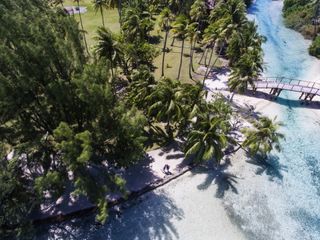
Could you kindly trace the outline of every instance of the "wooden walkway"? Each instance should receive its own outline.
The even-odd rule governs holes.
[[[316,96],[320,96],[320,83],[306,81],[293,79],[282,77],[268,77],[264,78],[261,78],[257,81],[254,82],[255,86],[254,90],[261,89],[270,89],[270,94],[275,96],[279,96],[280,93],[284,90],[301,93],[299,99],[307,100],[312,101],[312,99]]]

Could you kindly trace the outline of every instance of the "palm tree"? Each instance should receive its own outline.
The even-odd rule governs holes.
[[[253,90],[255,90],[254,81],[258,79],[261,74],[263,70],[263,53],[261,45],[264,40],[261,36],[256,33],[256,27],[250,23],[247,28],[243,28],[241,32],[237,34],[235,32],[227,51],[232,64],[232,72],[228,84],[231,91],[243,92],[247,90],[249,84],[252,86]]]
[[[82,32],[85,45],[86,50],[88,55],[90,54],[89,51],[86,38],[85,33],[86,33],[83,26],[83,24],[80,8],[80,0],[75,0],[73,1],[77,2],[77,6],[79,15],[80,23]]]
[[[245,53],[254,49],[259,50],[262,52],[262,44],[266,39],[258,33],[257,28],[257,27],[254,22],[246,22],[239,30],[239,31],[233,33],[230,39],[227,50],[227,56],[229,60],[229,65],[231,66],[236,65],[236,63],[240,58]]]
[[[146,99],[149,103],[148,115],[158,121],[166,123],[165,129],[169,140],[174,140],[174,131],[181,119],[183,110],[183,105],[181,101],[181,83],[177,80],[173,80],[166,78],[162,78],[157,85],[153,91]]]
[[[211,11],[210,18],[211,23],[206,30],[210,34],[214,34],[218,40],[220,38],[220,46],[226,46],[233,32],[237,31],[241,26],[247,22],[246,15],[246,7],[243,0],[230,0],[226,1],[220,1],[216,7]]]
[[[205,0],[195,0],[190,9],[189,15],[192,22],[197,22],[198,24],[198,31],[203,31],[206,23],[208,22],[208,16],[209,18],[208,12],[207,1]]]
[[[127,98],[129,103],[134,105],[139,109],[145,112],[147,116],[149,104],[148,100],[146,99],[153,91],[156,83],[155,79],[148,66],[143,66],[142,64],[132,75],[132,81],[129,86],[130,92],[129,90]]]
[[[112,77],[113,79],[114,75],[113,69],[117,67],[117,65],[121,63],[123,54],[120,46],[116,38],[112,33],[111,31],[103,27],[99,27],[97,31],[97,36],[95,39],[97,40],[97,44],[95,48],[95,52],[100,59],[103,58],[107,59],[110,63],[111,67],[110,66]]]
[[[103,12],[104,8],[107,8],[108,6],[106,0],[94,0],[93,5],[94,3],[94,8],[96,12],[96,14],[99,10],[101,14],[103,27],[105,27],[104,15]]]
[[[202,34],[206,25],[208,21],[208,16],[209,18],[208,12],[207,1],[205,0],[195,0],[190,9],[189,16],[190,14],[190,19],[192,23],[192,24],[189,25],[194,25],[194,28],[196,25],[196,29],[192,29],[192,26],[189,34],[191,46],[190,56],[190,60],[189,75],[191,75],[191,71],[193,72],[194,72],[193,59],[193,55],[196,43],[199,41],[200,37]]]
[[[144,2],[142,2],[135,0],[126,5],[124,9],[121,22],[122,26],[121,30],[122,30],[126,39],[130,42],[139,41],[144,42],[148,37],[150,32],[154,26],[152,18],[150,13],[148,9],[148,5]]]
[[[242,144],[242,146],[248,148],[250,155],[253,156],[257,154],[261,154],[265,159],[269,153],[274,149],[281,152],[280,141],[285,138],[283,134],[278,131],[281,126],[284,125],[280,122],[276,122],[276,119],[272,120],[266,117],[260,117],[259,121],[255,121],[253,124],[254,129],[248,128],[243,129],[243,132],[246,137],[245,141]]]
[[[115,6],[118,10],[119,17],[119,21],[121,24],[122,12],[122,0],[106,0],[106,1],[108,8],[115,8]]]
[[[159,25],[162,31],[165,31],[165,36],[163,48],[162,62],[161,75],[163,78],[164,74],[164,70],[165,56],[167,49],[167,41],[170,29],[170,25],[173,19],[173,15],[170,10],[169,8],[165,8],[161,11],[160,16],[160,20]]]
[[[187,157],[193,157],[193,161],[197,163],[210,160],[214,158],[216,164],[219,164],[224,155],[223,149],[227,147],[228,140],[227,136],[228,128],[228,124],[221,118],[217,117],[213,117],[208,111],[199,116],[196,123],[191,131],[188,135],[187,142],[186,140],[185,155]]]
[[[189,76],[192,80],[192,71],[194,72],[193,60],[193,56],[195,45],[199,36],[200,32],[196,29],[198,29],[198,24],[199,23],[195,22],[188,25],[187,33],[187,37],[188,37],[190,41],[190,45],[189,62]]]
[[[182,67],[184,50],[184,45],[186,37],[187,37],[189,22],[188,18],[184,15],[179,15],[176,19],[174,23],[172,25],[172,29],[173,37],[182,40],[181,53],[180,57],[180,61],[177,79],[179,80],[180,78],[181,71]]]
[[[253,52],[243,54],[237,64],[237,66],[233,67],[232,70],[230,77],[228,81],[228,85],[230,89],[230,91],[235,92],[243,93],[247,90],[249,85],[251,85],[252,89],[255,90],[255,86],[254,82],[258,79],[261,74],[262,70],[262,65],[260,59],[262,58],[261,53]]]

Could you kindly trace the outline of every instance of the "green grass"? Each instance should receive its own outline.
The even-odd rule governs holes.
[[[94,47],[95,43],[95,39],[97,28],[102,25],[102,21],[101,17],[100,12],[96,13],[93,7],[92,0],[83,0],[79,2],[81,6],[87,7],[87,12],[81,15],[83,20],[84,30],[88,33],[86,34],[88,45],[91,52]],[[176,40],[174,45],[172,48],[170,45],[172,41],[172,37],[169,35],[167,47],[171,50],[166,54],[165,61],[165,76],[173,79],[177,78],[180,60],[181,41]],[[107,28],[114,32],[119,33],[120,29],[119,18],[117,9],[111,9],[109,10],[104,10],[105,22]],[[185,46],[180,81],[188,83],[194,83],[194,81],[190,79],[189,74],[189,59],[190,45],[189,41],[185,41]],[[162,53],[154,60],[155,70],[155,76],[158,80],[161,76]],[[201,57],[201,53],[195,53],[193,63],[196,71],[200,65],[198,63]],[[151,34],[156,36],[159,35],[163,36],[164,34],[160,32],[158,28],[156,22],[155,29]],[[72,0],[66,0],[64,4],[66,6],[76,6],[76,3]],[[164,39],[162,37],[160,43],[155,46],[161,51],[163,47],[163,43]],[[77,13],[75,17],[77,21],[79,21],[79,17]],[[221,62],[217,61],[217,66],[219,66]],[[202,77],[198,75],[197,79],[202,79]]]
[[[180,61],[181,51],[181,41],[176,40],[174,45],[172,48],[170,45],[173,39],[169,37],[168,39],[168,43],[167,47],[171,50],[165,55],[165,65],[164,70],[165,76],[166,76],[173,79],[177,78]],[[193,81],[190,79],[189,74],[189,64],[190,60],[189,56],[190,52],[190,46],[189,42],[186,42],[185,45],[183,58],[182,63],[182,68],[180,78],[181,81],[186,82],[192,83]],[[156,79],[160,78],[161,76],[162,58],[162,52],[154,61],[154,65],[156,66],[155,75]],[[197,69],[199,65],[198,64],[198,54],[195,54],[194,61],[193,59],[195,69]],[[159,45],[159,48],[162,48],[163,44],[162,41]]]
[[[94,38],[96,35],[97,28],[102,25],[102,20],[100,12],[95,12],[92,2],[92,0],[84,0],[80,1],[80,6],[88,7],[87,8],[87,12],[81,15],[83,21],[84,29],[87,33],[86,35],[89,48],[90,48],[91,51],[95,44],[95,42]],[[111,9],[109,10],[104,10],[104,14],[106,27],[108,27],[111,31],[119,33],[120,31],[119,17],[117,9]],[[64,6],[76,6],[76,3],[72,0],[66,0],[64,4]],[[79,15],[77,14],[76,13],[75,17],[78,22],[79,20]]]

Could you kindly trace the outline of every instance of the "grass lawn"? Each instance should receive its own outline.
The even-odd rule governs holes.
[[[92,0],[83,0],[81,1],[80,2],[80,6],[83,6],[87,8],[87,12],[81,15],[83,21],[84,29],[87,33],[86,35],[89,48],[90,48],[91,51],[95,43],[94,37],[96,36],[97,27],[102,26],[102,20],[100,12],[101,11],[95,12],[92,2]],[[104,10],[104,14],[106,27],[108,27],[111,31],[116,32],[120,32],[119,16],[118,13],[117,9],[111,9],[109,10]],[[66,0],[64,4],[64,6],[76,6],[76,2],[72,0]],[[75,13],[75,17],[79,22],[79,15]]]
[[[96,36],[96,31],[99,26],[102,26],[102,21],[101,17],[100,12],[96,13],[93,7],[92,0],[82,0],[79,5],[87,8],[87,12],[81,15],[83,20],[84,30],[88,33],[86,34],[88,45],[92,52],[95,43],[94,37]],[[181,41],[176,40],[174,46],[170,46],[172,39],[169,34],[168,42],[167,47],[171,50],[166,54],[165,61],[165,76],[173,79],[177,78],[180,60],[181,46]],[[117,9],[111,9],[109,10],[104,10],[105,22],[107,28],[114,32],[119,32],[120,30],[119,18]],[[194,83],[189,76],[189,61],[190,45],[189,41],[186,41],[184,51],[183,62],[180,79],[183,82]],[[161,75],[162,53],[154,60],[154,64],[156,68],[155,73],[156,79],[160,79]],[[194,53],[194,67],[196,71],[199,66],[198,62],[199,62],[202,53]],[[63,6],[76,6],[76,3],[72,0],[66,0]],[[156,25],[154,32],[153,30],[152,35],[159,35],[163,36],[164,34],[160,32]],[[163,46],[163,37],[160,42],[156,45],[161,53]],[[76,13],[75,17],[79,22],[79,17]],[[220,66],[220,61],[217,61],[217,66]]]

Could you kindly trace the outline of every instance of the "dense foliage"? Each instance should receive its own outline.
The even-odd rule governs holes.
[[[320,36],[317,36],[316,38],[311,45],[309,49],[309,51],[310,55],[314,56],[320,59]]]
[[[320,2],[316,0],[285,0],[284,3],[283,12],[286,26],[292,28],[297,31],[303,34],[306,38],[311,39],[315,39],[315,40],[309,50],[310,54],[314,56],[319,57],[319,52],[320,47],[318,43],[319,40],[316,40],[316,35],[320,32],[319,23],[318,26],[314,26],[316,18],[320,22]]]
[[[67,17],[61,12],[52,11],[40,0],[17,0],[0,2],[0,133],[1,145],[6,152],[2,152],[0,176],[11,181],[1,181],[1,212],[13,212],[8,201],[16,199],[17,203],[12,206],[17,211],[9,217],[5,216],[0,218],[0,226],[13,227],[32,210],[34,206],[48,198],[55,198],[61,195],[68,181],[73,186],[75,195],[83,194],[99,206],[100,211],[99,220],[105,219],[106,210],[105,193],[112,191],[121,191],[123,185],[112,172],[112,167],[126,167],[142,157],[143,150],[145,118],[134,108],[125,107],[115,94],[106,65],[98,61],[91,63],[85,54],[81,41],[81,36],[76,23],[72,18]],[[103,179],[96,179],[96,171],[105,172]],[[7,153],[13,155],[8,158]]]

